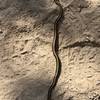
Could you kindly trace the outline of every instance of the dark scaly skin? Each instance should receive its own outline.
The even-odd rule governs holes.
[[[58,55],[58,35],[59,35],[58,31],[59,23],[61,19],[63,16],[63,9],[59,1],[60,0],[54,0],[55,4],[59,7],[59,14],[54,24],[54,36],[52,46],[53,55],[54,55],[56,62],[56,68],[54,77],[52,82],[50,86],[48,91],[47,100],[51,100],[52,94],[53,91],[58,81],[61,71],[61,63],[60,59]]]

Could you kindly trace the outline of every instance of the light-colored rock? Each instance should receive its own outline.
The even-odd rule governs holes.
[[[52,52],[53,26],[53,25],[58,14],[58,7],[54,4],[53,0],[0,0],[0,100],[46,100],[47,94],[48,89],[53,78],[55,70],[55,60]],[[57,85],[54,91],[52,96],[53,100],[100,100],[100,0],[60,0],[62,5],[64,9],[64,19],[61,24],[59,32],[60,34],[60,48],[59,55],[62,62],[62,72]]]

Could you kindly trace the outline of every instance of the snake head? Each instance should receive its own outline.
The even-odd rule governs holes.
[[[55,3],[59,3],[61,1],[58,0],[54,0]]]

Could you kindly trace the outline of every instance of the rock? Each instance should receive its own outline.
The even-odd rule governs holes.
[[[58,7],[54,4],[53,0],[0,0],[0,100],[46,100],[47,96],[47,92],[50,85],[52,81],[55,71],[56,66],[55,65],[55,59],[52,52],[52,43],[54,28],[54,23],[59,11]],[[59,32],[60,33],[59,44],[60,47],[59,54],[62,64],[62,72],[56,87],[53,92],[52,99],[55,100],[99,100],[100,98],[100,58],[100,0],[60,0],[61,3],[64,9],[64,18],[62,23],[60,23]]]

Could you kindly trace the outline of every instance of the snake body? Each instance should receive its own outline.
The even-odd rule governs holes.
[[[58,55],[58,43],[59,45],[58,40],[58,36],[59,34],[58,33],[59,23],[61,19],[63,16],[63,10],[62,5],[61,5],[59,0],[54,0],[55,4],[59,7],[59,14],[57,18],[54,23],[54,35],[52,44],[52,48],[53,54],[55,58],[56,62],[56,68],[54,77],[52,82],[50,86],[48,91],[47,100],[51,100],[52,94],[53,91],[58,81],[61,71],[61,63],[60,59]]]

